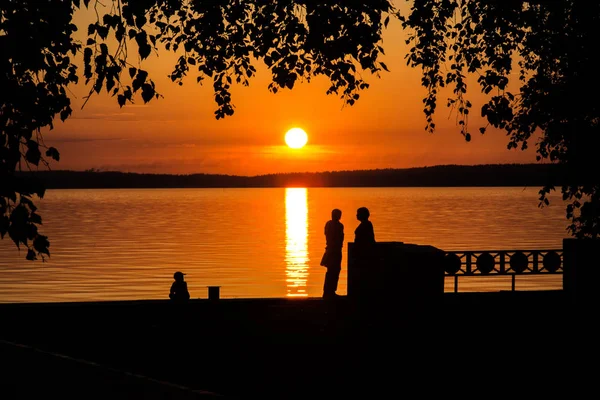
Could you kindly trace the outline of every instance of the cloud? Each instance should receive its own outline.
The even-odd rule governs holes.
[[[138,115],[134,113],[93,113],[95,114],[83,115],[84,116],[73,115],[71,118],[75,120],[96,120],[119,121],[136,121],[140,119]]]
[[[48,142],[57,143],[76,143],[95,142],[99,141],[104,142],[118,141],[122,141],[124,139],[118,138],[104,138],[94,137],[90,138],[80,137],[64,137],[62,138],[58,137],[54,137],[49,140],[45,140]]]
[[[112,171],[161,174],[168,173],[179,173],[183,174],[198,173],[208,173],[227,174],[224,170],[229,164],[223,160],[207,158],[197,158],[185,160],[168,159],[159,161],[139,162],[125,163],[103,164],[95,168],[102,171]]]

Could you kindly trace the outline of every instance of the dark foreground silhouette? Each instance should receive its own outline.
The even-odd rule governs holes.
[[[440,302],[410,304],[410,298],[398,304],[382,303],[366,308],[344,296],[335,302],[319,299],[267,299],[191,300],[185,303],[158,301],[75,304],[0,305],[3,326],[2,339],[90,361],[114,368],[113,372],[20,348],[0,342],[2,375],[0,398],[63,398],[71,396],[89,399],[158,398],[163,391],[178,390],[178,395],[169,398],[213,398],[200,390],[240,399],[373,398],[409,396],[412,392],[424,397],[456,395],[462,398],[488,398],[492,396],[513,396],[517,393],[529,398],[541,398],[549,395],[579,398],[596,382],[595,370],[586,360],[594,360],[598,350],[596,329],[589,318],[579,315],[565,300],[561,291],[478,294],[446,294]],[[134,378],[119,371],[127,371],[146,377],[131,383]],[[177,330],[172,327],[175,313],[177,317]]]

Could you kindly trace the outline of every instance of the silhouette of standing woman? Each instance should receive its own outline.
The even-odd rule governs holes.
[[[369,220],[370,214],[369,210],[365,207],[358,208],[356,217],[360,222],[359,226],[355,229],[355,239],[354,241],[358,246],[367,248],[375,243],[374,229],[371,221]]]
[[[375,288],[375,281],[378,266],[376,262],[375,251],[375,240],[374,229],[372,223],[369,219],[370,213],[366,207],[361,207],[357,209],[356,219],[361,222],[355,230],[355,240],[354,238],[355,251],[354,256],[356,261],[357,269],[355,273],[357,277],[357,292],[361,298],[366,298],[373,297]]]
[[[341,271],[342,251],[344,236],[344,227],[340,220],[343,213],[338,208],[331,211],[331,220],[327,221],[325,225],[324,231],[326,239],[326,249],[321,261],[320,265],[325,266],[327,270],[324,283],[323,292],[323,298],[335,298],[338,296],[336,292],[338,286],[339,276]]]

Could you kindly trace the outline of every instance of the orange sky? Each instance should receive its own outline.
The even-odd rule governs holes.
[[[209,173],[251,175],[287,172],[307,172],[385,168],[403,168],[449,164],[526,163],[535,162],[534,141],[527,151],[505,149],[508,140],[504,132],[490,130],[484,135],[477,133],[482,120],[478,117],[482,98],[476,86],[472,84],[469,95],[474,107],[470,122],[472,142],[466,143],[454,118],[445,106],[447,95],[441,93],[436,116],[436,134],[426,133],[422,102],[426,90],[420,86],[420,71],[407,67],[404,58],[407,49],[404,44],[405,34],[396,20],[392,20],[384,34],[385,62],[391,72],[384,72],[380,78],[364,73],[371,87],[362,92],[360,100],[353,106],[345,106],[338,97],[325,94],[328,84],[325,78],[317,78],[308,83],[297,83],[293,90],[283,90],[274,95],[266,89],[271,79],[268,70],[260,63],[255,64],[258,70],[249,87],[235,86],[232,93],[235,115],[219,120],[214,119],[216,104],[213,99],[212,84],[208,79],[203,85],[195,84],[195,76],[189,76],[182,87],[167,78],[177,57],[171,53],[163,52],[144,61],[142,68],[147,69],[157,85],[157,89],[164,97],[144,105],[141,99],[120,109],[116,101],[104,92],[91,98],[82,111],[81,106],[89,88],[82,84],[71,88],[74,113],[65,123],[58,121],[54,130],[43,133],[46,144],[57,147],[61,154],[61,161],[51,163],[52,169],[82,170],[92,168],[104,170],[153,173]],[[284,140],[285,131],[295,126],[303,128],[308,134],[308,144],[302,149],[289,149]],[[87,32],[87,23],[80,23],[80,34]],[[85,21],[85,15],[76,15],[77,21]]]

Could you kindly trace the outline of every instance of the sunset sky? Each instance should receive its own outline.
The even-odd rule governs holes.
[[[523,163],[535,162],[534,141],[527,151],[505,149],[508,139],[504,132],[489,129],[485,135],[478,134],[478,129],[483,123],[479,113],[482,98],[476,85],[471,85],[469,96],[474,106],[469,125],[473,138],[470,143],[465,142],[453,114],[445,107],[447,94],[440,94],[435,120],[437,128],[433,136],[424,130],[426,123],[422,108],[425,89],[420,85],[421,71],[407,67],[404,58],[407,49],[404,43],[406,36],[397,20],[392,20],[384,34],[383,46],[387,54],[382,59],[390,70],[377,77],[364,73],[371,87],[361,93],[361,99],[353,106],[345,106],[339,97],[325,94],[329,82],[324,78],[317,78],[308,83],[297,82],[293,90],[283,90],[276,94],[269,93],[270,73],[262,63],[254,63],[258,71],[248,87],[234,86],[232,93],[235,115],[216,121],[212,83],[207,79],[203,85],[195,84],[195,76],[189,76],[181,87],[167,79],[178,56],[165,51],[144,61],[142,68],[148,70],[163,97],[144,105],[141,99],[120,109],[115,99],[104,93],[92,97],[82,110],[81,106],[90,88],[82,84],[71,88],[74,113],[65,123],[58,121],[54,130],[44,132],[45,144],[57,147],[61,154],[61,161],[52,163],[52,169],[82,170],[91,168],[114,171],[181,174],[206,173],[253,175],[288,172],[309,172],[385,168],[403,168],[450,164]],[[286,131],[294,127],[304,128],[308,135],[308,142],[302,149],[290,149],[284,139]],[[76,15],[80,38],[84,37],[90,17],[82,12]]]

